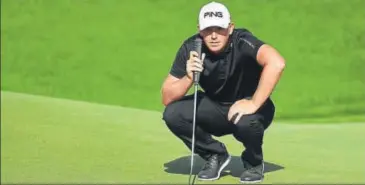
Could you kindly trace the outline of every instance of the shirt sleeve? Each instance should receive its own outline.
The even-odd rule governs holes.
[[[186,62],[188,59],[188,54],[185,43],[179,49],[177,53],[176,54],[175,59],[170,70],[170,74],[175,77],[180,78],[184,77],[186,74]]]
[[[244,55],[248,56],[256,60],[257,60],[257,54],[260,47],[264,44],[265,44],[264,42],[256,37],[251,33],[247,33],[239,37],[239,40],[241,48],[243,51]]]

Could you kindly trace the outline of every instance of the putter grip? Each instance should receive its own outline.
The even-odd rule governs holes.
[[[194,41],[194,49],[198,54],[198,58],[202,59],[201,58],[201,53],[202,43],[202,39],[198,36]],[[200,72],[196,71],[194,71],[193,74],[193,80],[195,84],[199,84],[198,83],[200,79]]]

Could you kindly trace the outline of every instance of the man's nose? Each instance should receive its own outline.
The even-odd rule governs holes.
[[[216,39],[217,37],[217,36],[216,32],[212,32],[212,36],[211,34],[212,39]]]

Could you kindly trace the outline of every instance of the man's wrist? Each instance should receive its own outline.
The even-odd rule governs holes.
[[[251,100],[254,106],[256,106],[258,110],[260,107],[261,107],[264,102],[264,100],[263,102],[261,98],[261,100],[257,99],[257,96],[253,96],[252,100]]]
[[[185,81],[188,81],[189,83],[193,83],[193,79],[191,78],[187,75],[186,74],[184,78],[187,80]]]

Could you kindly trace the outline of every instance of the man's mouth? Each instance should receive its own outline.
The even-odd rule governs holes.
[[[218,46],[219,44],[219,42],[211,42],[211,45],[214,46]]]

